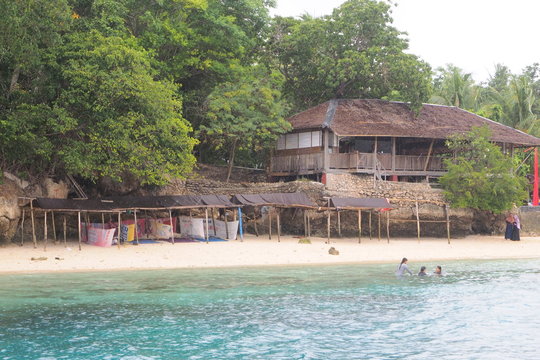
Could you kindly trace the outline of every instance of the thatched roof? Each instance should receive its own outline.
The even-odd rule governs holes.
[[[343,99],[334,99],[297,114],[288,119],[295,130],[328,128],[340,136],[381,136],[444,139],[452,134],[469,132],[472,127],[486,125],[491,129],[493,141],[512,144],[519,146],[540,146],[540,139],[515,129],[456,107],[438,105],[424,104],[418,116],[414,114],[406,103],[379,100]]]

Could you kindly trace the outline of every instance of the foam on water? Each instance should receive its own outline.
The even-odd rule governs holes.
[[[147,271],[0,276],[0,359],[124,359],[436,359],[537,359],[540,352],[540,260],[520,260],[514,261],[457,262],[441,264],[447,272],[443,277],[407,277],[399,279],[393,275],[394,265],[383,265]],[[436,264],[415,264],[411,261],[412,269],[424,265],[432,270]]]

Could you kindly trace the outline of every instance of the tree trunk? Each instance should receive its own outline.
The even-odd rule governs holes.
[[[20,73],[21,67],[19,64],[14,70],[11,78],[9,91],[8,93],[8,97],[14,91],[18,82],[18,80]]]
[[[234,160],[236,147],[237,145],[237,139],[234,139],[233,142],[229,158],[228,170],[227,174],[226,183],[228,183],[230,179],[231,174]]]

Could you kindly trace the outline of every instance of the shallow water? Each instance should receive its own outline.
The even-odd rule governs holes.
[[[442,263],[446,276],[421,278],[415,276],[398,279],[393,274],[395,265],[378,265],[149,271],[0,276],[0,359],[9,359],[276,359],[538,359],[540,351],[540,260],[464,262]],[[430,270],[439,264],[411,264],[411,268],[427,265]]]

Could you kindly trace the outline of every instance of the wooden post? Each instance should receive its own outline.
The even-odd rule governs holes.
[[[229,234],[227,213],[227,209],[225,207],[224,212],[224,219],[225,223],[226,237],[228,241],[229,238]]]
[[[306,211],[307,210],[303,209],[303,217],[304,233],[304,237],[307,237],[307,226]]]
[[[53,231],[53,235],[54,243],[56,244],[58,243],[57,238],[55,223],[54,211],[52,211],[51,214],[52,227]]]
[[[390,226],[390,210],[387,210],[386,213],[387,213],[386,220],[386,227],[387,243],[391,242],[390,241],[389,224]]]
[[[369,222],[368,222],[369,224],[369,236],[371,241],[372,239],[372,212],[370,209],[369,216],[369,220],[368,218]]]
[[[341,238],[342,237],[341,230],[340,212],[339,210],[336,210],[337,216],[338,235]]]
[[[309,238],[311,233],[310,217],[310,213],[308,209],[307,216],[307,234]]]
[[[32,199],[30,203],[31,207],[31,216],[32,232],[34,248],[37,248],[37,242],[35,230],[35,221],[34,212],[32,204]]]
[[[381,212],[379,209],[378,214],[378,241],[382,240],[381,239]]]
[[[448,206],[449,205],[445,204],[446,221],[447,229],[447,234],[448,244],[450,244],[450,226],[449,213]]]
[[[170,208],[169,211],[169,216],[171,232],[171,241],[174,246],[175,241],[174,234],[174,225],[172,217],[172,212]],[[214,224],[214,229],[215,227],[215,222]]]
[[[396,170],[396,138],[394,137],[391,138],[392,146],[392,163],[391,161],[392,172],[395,172]]]
[[[89,236],[89,226],[90,222],[89,217],[87,212],[84,213],[84,214],[86,226],[85,225],[86,238],[88,242]]]
[[[118,217],[117,234],[118,232],[117,245],[118,249],[120,249],[121,231],[121,212],[118,212]]]
[[[429,162],[433,147],[434,143],[434,139],[432,139],[432,140],[429,147],[428,152],[424,166],[423,172],[427,171],[428,166]]]
[[[101,214],[101,218],[103,229],[105,229],[105,219],[103,211]]]
[[[81,250],[81,244],[82,240],[81,233],[81,213],[79,210],[78,215],[78,238],[79,250]]]
[[[256,236],[256,237],[260,237],[259,236],[257,221],[257,212],[255,208],[254,209],[253,213],[254,219],[254,228]]]
[[[277,229],[277,234],[278,242],[280,242],[281,231],[280,222],[280,208],[277,208],[276,211],[276,217],[277,223],[276,221]]]
[[[66,218],[64,214],[63,219],[63,230],[64,246],[67,247],[67,227]]]
[[[213,232],[215,237],[217,236],[215,219],[215,215],[214,208],[211,208],[211,213],[213,224]]]
[[[361,210],[358,210],[358,241],[359,245],[361,243],[362,225],[362,215]]]
[[[25,214],[25,210],[24,208],[22,213],[21,230],[21,239],[20,246],[23,246],[24,244],[24,228]]]
[[[272,209],[270,206],[268,212],[269,226],[268,224],[269,230],[269,240],[271,240],[272,230]]]
[[[48,235],[47,230],[47,211],[45,211],[44,214],[44,251],[46,251],[47,247],[47,241]]]
[[[208,208],[205,208],[205,212],[206,228],[206,234],[205,234],[206,242],[208,245],[209,235],[209,228],[208,219],[209,221],[208,214]]]
[[[419,208],[418,201],[415,201],[416,214],[417,226],[417,234],[418,242],[420,242],[420,227],[419,212]]]
[[[134,229],[134,233],[136,241],[136,244],[139,245],[138,230],[137,214],[137,210],[135,208],[134,213],[134,224],[135,222]]]
[[[328,207],[327,212],[327,244],[330,244],[330,231],[331,217],[330,210]]]

